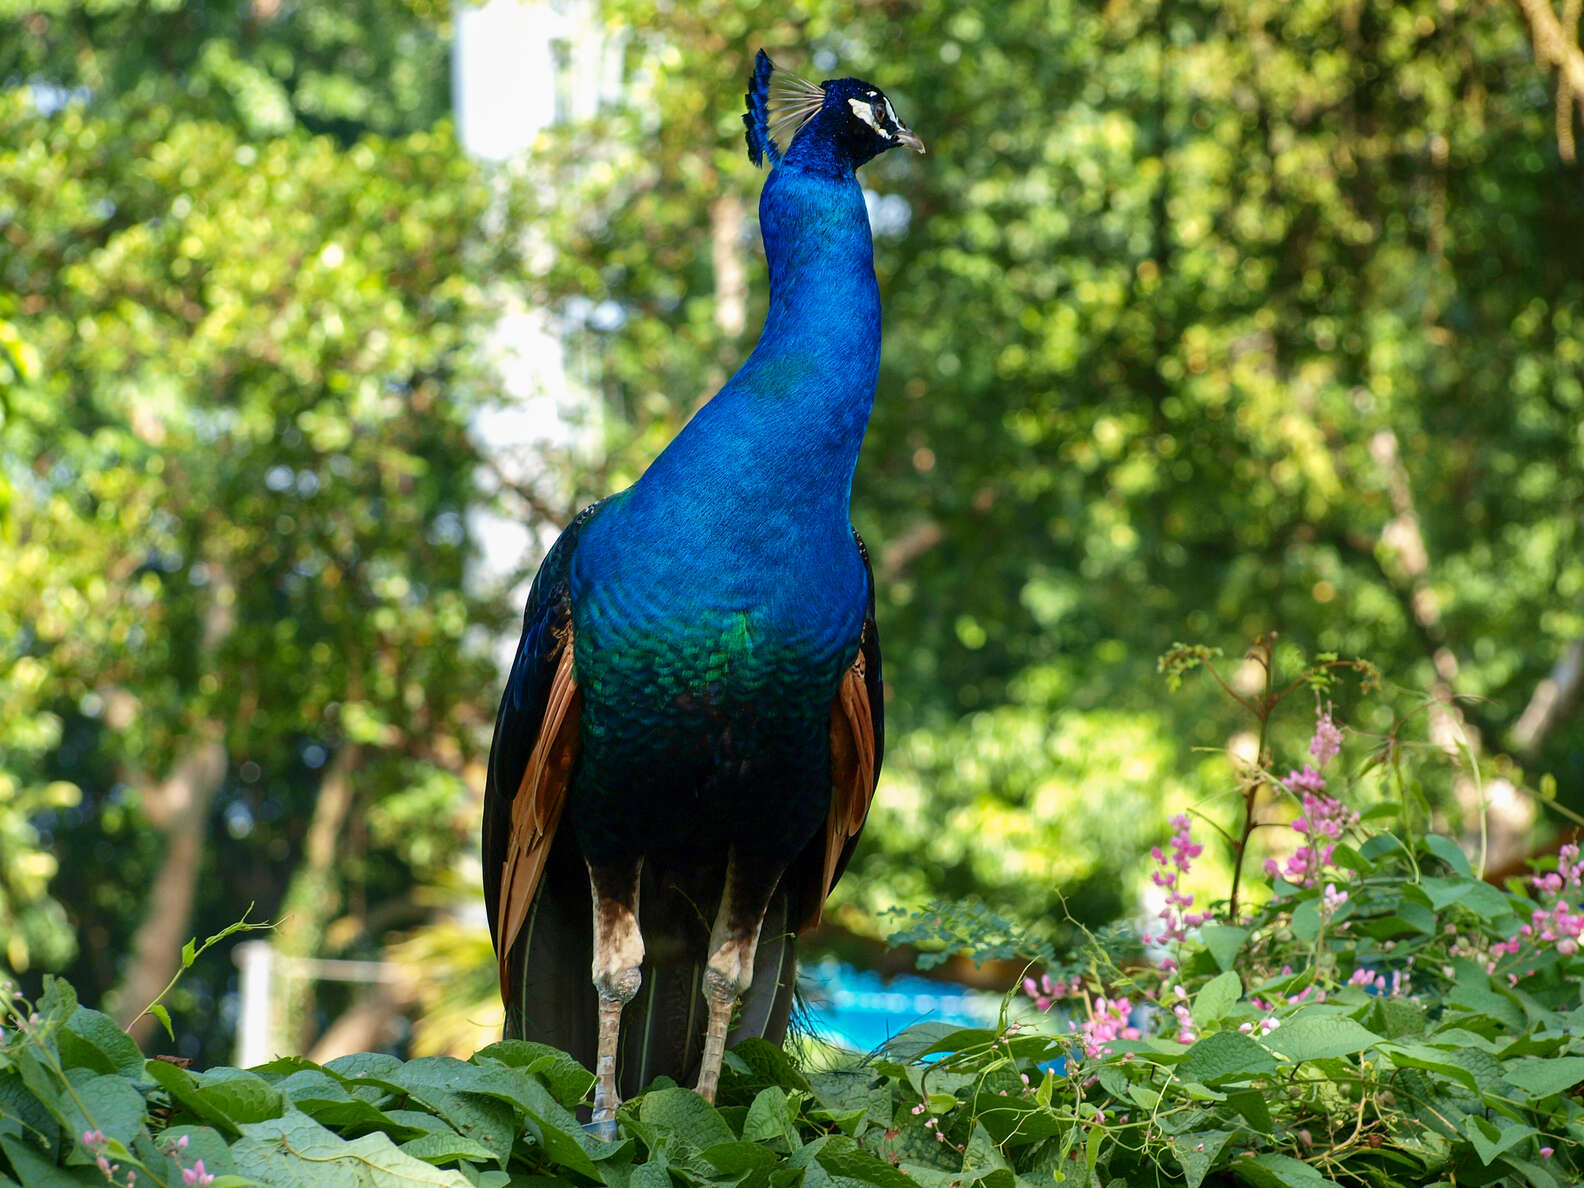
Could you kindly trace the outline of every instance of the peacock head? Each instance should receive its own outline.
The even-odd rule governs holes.
[[[900,121],[887,97],[876,87],[859,79],[846,78],[815,84],[775,65],[763,50],[759,50],[746,98],[748,109],[744,116],[750,160],[759,165],[765,156],[776,166],[785,159],[816,169],[850,172],[888,149],[905,146],[922,153],[926,150],[920,138]]]

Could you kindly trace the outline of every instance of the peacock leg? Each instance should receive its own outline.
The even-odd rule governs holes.
[[[639,880],[642,858],[628,865],[589,865],[593,904],[593,948],[592,979],[600,1000],[596,1068],[597,1081],[590,1129],[602,1137],[615,1138],[615,1112],[621,1101],[617,1089],[616,1060],[623,1008],[635,997],[641,985],[644,948],[637,917]]]
[[[707,965],[702,980],[709,1013],[697,1091],[702,1098],[714,1103],[733,1007],[752,983],[757,945],[768,905],[783,870],[776,864],[752,861],[740,862],[735,848],[729,853],[724,890],[711,933]]]

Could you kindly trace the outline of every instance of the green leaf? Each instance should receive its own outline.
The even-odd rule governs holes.
[[[488,1161],[495,1159],[494,1153],[474,1140],[447,1128],[444,1132],[429,1133],[401,1144],[399,1149],[411,1156],[433,1165],[440,1165],[461,1160]]]
[[[981,1029],[964,1029],[956,1025],[938,1022],[923,1022],[914,1024],[886,1042],[885,1050],[888,1055],[901,1062],[910,1062],[925,1054],[936,1051],[951,1050],[950,1046],[942,1048],[941,1043],[949,1037],[968,1035],[976,1036],[979,1044],[993,1042],[995,1033]]]
[[[818,1164],[837,1179],[838,1184],[854,1181],[884,1188],[909,1188],[912,1182],[898,1170],[858,1144],[843,1140],[826,1143],[818,1154]],[[965,1158],[965,1179],[972,1179],[971,1167]],[[970,1154],[976,1149],[971,1138],[968,1147]],[[1006,1166],[1003,1160],[999,1167]]]
[[[1098,1164],[1101,1145],[1105,1134],[1105,1128],[1097,1123],[1091,1123],[1090,1130],[1085,1143],[1085,1163],[1089,1182],[1093,1183],[1095,1179],[1095,1171]]]
[[[1263,1153],[1251,1159],[1234,1159],[1228,1167],[1242,1181],[1260,1188],[1334,1188],[1335,1182],[1323,1175],[1310,1165],[1288,1156],[1271,1153]]]
[[[1470,1046],[1452,1050],[1449,1054],[1454,1061],[1473,1075],[1482,1093],[1506,1096],[1508,1092],[1502,1081],[1503,1065],[1497,1058],[1481,1048]]]
[[[1466,1119],[1465,1131],[1483,1164],[1487,1167],[1504,1152],[1539,1133],[1534,1127],[1518,1124],[1499,1129],[1488,1119],[1471,1115]]]
[[[0,1133],[0,1147],[18,1178],[21,1188],[105,1188],[105,1178],[91,1163],[67,1168],[58,1166],[53,1158],[47,1157],[15,1135]]]
[[[1584,1082],[1584,1057],[1562,1057],[1525,1059],[1505,1066],[1501,1074],[1507,1082],[1525,1092],[1532,1101],[1571,1089]]]
[[[365,1053],[352,1054],[334,1059],[322,1066],[338,1076],[355,1081],[382,1086],[399,1093],[404,1091],[394,1078],[403,1070],[403,1062],[396,1057],[385,1053]]]
[[[1247,1080],[1276,1070],[1277,1062],[1265,1048],[1248,1036],[1238,1032],[1215,1032],[1198,1040],[1189,1048],[1187,1057],[1175,1070],[1177,1076],[1185,1081],[1196,1081],[1211,1086],[1233,1081]]]
[[[1162,1096],[1162,1091],[1153,1085],[1135,1082],[1127,1086],[1126,1098],[1146,1111],[1154,1111],[1159,1104]]]
[[[1281,1023],[1280,1027],[1266,1036],[1262,1042],[1269,1049],[1294,1061],[1302,1061],[1355,1054],[1382,1042],[1380,1037],[1351,1019],[1301,1012]]]
[[[148,1007],[149,1013],[159,1021],[166,1032],[169,1039],[174,1043],[174,1033],[170,1013],[162,1004],[154,1003]]]
[[[971,1131],[963,1153],[963,1171],[965,1179],[989,1181],[990,1173],[1010,1170],[1010,1165],[984,1126],[976,1121]]]
[[[1227,970],[1204,985],[1194,997],[1192,1008],[1193,1019],[1199,1028],[1208,1028],[1222,1019],[1228,1009],[1238,1001],[1242,994],[1242,983],[1236,971]]]
[[[1312,944],[1318,937],[1321,924],[1318,899],[1310,898],[1298,904],[1291,914],[1290,926],[1294,936],[1304,944]]]
[[[704,1158],[717,1170],[731,1177],[740,1188],[751,1188],[768,1182],[768,1172],[780,1162],[775,1152],[766,1147],[752,1141],[733,1141],[712,1146],[702,1152]]]
[[[1397,906],[1396,917],[1414,931],[1426,935],[1435,935],[1439,930],[1439,925],[1436,917],[1431,908],[1414,900],[1404,899]]]
[[[64,1086],[59,1078],[29,1046],[14,1054],[17,1069],[20,1074],[24,1090],[62,1125],[70,1128],[72,1120],[66,1113],[62,1101]]]
[[[284,1100],[279,1092],[256,1074],[240,1069],[218,1067],[195,1075],[199,1097],[208,1106],[223,1113],[226,1117],[237,1123],[257,1122],[279,1117],[284,1107]]]
[[[1370,835],[1359,847],[1359,852],[1365,859],[1374,861],[1396,853],[1406,853],[1408,848],[1403,841],[1391,832],[1384,831]]]
[[[75,1142],[85,1130],[98,1129],[111,1139],[130,1149],[136,1136],[143,1127],[147,1108],[145,1098],[132,1083],[117,1074],[100,1074],[81,1069],[72,1069],[68,1075],[74,1091],[60,1098],[61,1111],[67,1134]]]
[[[1447,993],[1446,1000],[1450,1005],[1462,1007],[1475,1013],[1489,1016],[1504,1028],[1514,1033],[1526,1030],[1526,1020],[1522,1009],[1503,991],[1493,986],[1491,978],[1481,966],[1464,958],[1457,958],[1453,960],[1454,971],[1454,984]]]
[[[183,946],[181,952],[182,965],[184,969],[190,968],[196,958],[196,937],[187,941]]]
[[[1110,1042],[1105,1046],[1118,1056],[1131,1053],[1147,1055],[1153,1063],[1175,1064],[1184,1059],[1188,1049],[1173,1038],[1154,1036],[1139,1040],[1119,1040]]]
[[[62,1064],[64,1068],[83,1067],[101,1073],[112,1073],[133,1079],[141,1078],[144,1058],[136,1043],[109,1017],[97,1011],[79,1006],[56,1035]]]
[[[490,1045],[477,1052],[470,1060],[476,1064],[494,1062],[521,1069],[542,1079],[562,1105],[574,1106],[584,1101],[592,1090],[595,1076],[567,1054],[547,1045],[525,1040],[505,1040]]]
[[[1457,1063],[1448,1051],[1425,1044],[1386,1042],[1380,1045],[1380,1050],[1390,1058],[1394,1064],[1400,1067],[1413,1067],[1433,1072],[1457,1082],[1477,1094],[1480,1088],[1474,1076],[1468,1069]]]
[[[1182,1169],[1186,1188],[1198,1188],[1217,1161],[1228,1140],[1233,1138],[1235,1131],[1208,1130],[1188,1133],[1175,1136],[1170,1149]]]
[[[44,975],[44,991],[36,1006],[36,1012],[45,1026],[42,1031],[49,1032],[61,1025],[75,1013],[79,1004],[75,990],[69,982],[53,975]]]
[[[743,1128],[743,1139],[753,1141],[783,1141],[789,1150],[795,1150],[803,1144],[797,1128],[795,1111],[788,1099],[786,1091],[776,1086],[768,1086],[758,1093],[749,1109]]]
[[[1517,914],[1511,897],[1499,889],[1483,881],[1475,881],[1462,899],[1462,906],[1478,915],[1488,924]]]
[[[1221,970],[1232,971],[1238,953],[1252,931],[1247,928],[1224,924],[1211,923],[1203,925],[1200,930],[1201,940]]]
[[[1253,1089],[1228,1094],[1227,1104],[1241,1116],[1255,1132],[1262,1134],[1271,1134],[1273,1130],[1273,1122],[1268,1105],[1263,1094]]]
[[[1441,878],[1428,876],[1420,879],[1420,886],[1428,897],[1432,908],[1437,912],[1465,897],[1475,884],[1470,878]]]
[[[749,1037],[737,1045],[728,1053],[727,1070],[723,1070],[723,1085],[741,1093],[745,1099],[763,1087],[774,1085],[788,1090],[806,1092],[810,1090],[810,1082],[794,1064],[782,1048],[759,1037]]]
[[[892,1125],[893,1107],[891,1086],[882,1078],[877,1078],[873,1069],[866,1067],[861,1069],[838,1070],[811,1074],[807,1079],[817,1100],[832,1118],[850,1114],[853,1110],[863,1109],[866,1124],[888,1128]]]
[[[405,1091],[409,1100],[445,1119],[455,1129],[491,1149],[503,1165],[510,1153],[517,1128],[515,1115],[521,1101],[536,1091],[549,1103],[550,1095],[542,1083],[518,1070],[501,1066],[479,1066],[446,1057],[430,1057],[412,1060],[398,1067],[387,1079]]]
[[[241,1126],[242,1136],[232,1146],[236,1164],[272,1184],[307,1184],[323,1188],[470,1188],[467,1178],[458,1171],[436,1168],[398,1149],[384,1133],[372,1133],[348,1142],[298,1111],[290,1110],[278,1118]]]
[[[52,1093],[48,1101],[43,1101],[27,1086],[19,1072],[7,1070],[0,1074],[0,1132],[15,1133],[29,1143],[53,1153],[58,1149],[61,1137],[57,1095]]]
[[[1466,878],[1474,878],[1472,867],[1467,856],[1459,845],[1452,839],[1443,835],[1429,834],[1423,838],[1424,847],[1452,868],[1454,872]]]
[[[997,1043],[1000,1037],[999,1032],[992,1028],[974,1027],[955,1027],[940,1035],[920,1056],[936,1053],[957,1053],[979,1049],[986,1049]],[[915,1025],[909,1032],[926,1025]]]
[[[1037,1105],[1043,1108],[1050,1108],[1052,1096],[1056,1083],[1056,1077],[1054,1068],[1046,1068],[1035,1092],[1035,1100]]]
[[[147,1075],[169,1093],[175,1103],[199,1120],[228,1133],[236,1134],[241,1124],[279,1116],[284,1106],[281,1094],[256,1074],[235,1069],[219,1068],[196,1076],[166,1061],[150,1060],[145,1065]]]
[[[1485,882],[1471,877],[1446,878],[1424,877],[1419,884],[1433,909],[1438,912],[1453,904],[1459,904],[1488,922],[1515,914],[1513,903],[1505,893]]]
[[[667,1088],[648,1092],[639,1099],[638,1114],[643,1121],[659,1129],[674,1132],[700,1150],[722,1143],[733,1142],[737,1137],[716,1109],[691,1090],[679,1088]]]
[[[237,1171],[229,1141],[220,1131],[208,1126],[179,1125],[166,1128],[157,1135],[157,1142],[152,1138],[140,1140],[138,1150],[150,1168],[163,1170],[168,1184],[182,1185],[181,1169],[190,1168],[198,1158],[204,1160],[207,1171],[217,1176],[234,1175]],[[165,1154],[166,1149],[184,1138],[187,1144],[178,1153],[178,1159]]]
[[[1398,1039],[1407,1036],[1420,1036],[1425,1033],[1427,1022],[1427,1013],[1424,1006],[1406,999],[1381,996],[1375,998],[1373,1009],[1365,1024],[1389,1039]]]
[[[388,1116],[370,1102],[349,1092],[338,1079],[320,1068],[298,1070],[276,1082],[274,1088],[297,1108],[325,1126],[341,1129],[367,1130],[391,1128],[392,1124]]]
[[[1353,847],[1344,842],[1339,842],[1334,847],[1332,855],[1332,864],[1338,867],[1366,877],[1374,872],[1375,864],[1364,857]],[[1395,815],[1394,809],[1391,815]]]
[[[673,1188],[668,1162],[663,1151],[652,1152],[648,1161],[635,1167],[628,1188]]]

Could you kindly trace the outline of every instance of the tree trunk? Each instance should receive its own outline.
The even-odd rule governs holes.
[[[1518,721],[1512,729],[1510,739],[1513,749],[1525,760],[1531,759],[1538,753],[1545,738],[1577,710],[1584,687],[1584,637],[1569,643],[1547,678],[1540,681]]]
[[[344,1055],[383,1049],[397,1038],[403,1017],[413,1004],[413,996],[410,990],[400,985],[381,983],[370,988],[364,993],[318,1037],[308,1055],[309,1060],[322,1064]]]
[[[743,243],[745,225],[742,200],[736,193],[724,193],[715,199],[710,208],[712,255],[716,294],[715,317],[717,325],[724,334],[735,339],[746,328],[748,292]]]
[[[275,939],[277,952],[284,957],[320,957],[329,923],[341,906],[340,888],[334,867],[340,837],[354,799],[353,773],[361,759],[362,749],[354,743],[343,743],[325,770],[306,839],[302,861],[287,890]],[[312,981],[294,975],[287,980],[277,998],[277,1016],[273,1033],[287,1043],[290,1055],[304,1051],[310,1041],[315,997]]]
[[[180,970],[181,949],[191,935],[192,914],[212,800],[229,767],[222,724],[208,720],[193,727],[190,744],[164,781],[156,783],[132,777],[142,790],[142,804],[152,824],[166,835],[165,855],[148,897],[147,912],[133,940],[131,965],[113,996],[115,1018],[141,1046],[150,1038],[157,1021],[150,1015],[137,1018]],[[235,625],[235,588],[222,573],[212,583],[213,599],[205,615],[201,652],[208,666]]]
[[[1530,24],[1532,44],[1538,64],[1557,67],[1558,73],[1555,116],[1559,154],[1570,165],[1576,158],[1573,130],[1573,107],[1575,100],[1584,113],[1584,53],[1579,44],[1579,25],[1581,6],[1578,0],[1566,0],[1560,18],[1549,0],[1518,0]]]
[[[1430,713],[1430,739],[1454,759],[1479,763],[1484,740],[1457,703],[1455,683],[1460,671],[1459,662],[1445,636],[1436,593],[1429,576],[1429,560],[1406,466],[1401,459],[1397,435],[1389,429],[1378,432],[1370,442],[1371,456],[1384,475],[1395,516],[1382,530],[1381,545],[1391,552],[1411,594],[1408,604],[1415,626],[1430,651],[1436,677],[1431,692],[1436,704]],[[1526,851],[1535,816],[1533,803],[1504,778],[1484,784],[1473,774],[1460,770],[1453,783],[1465,823],[1464,848],[1476,848],[1481,869],[1504,866]]]

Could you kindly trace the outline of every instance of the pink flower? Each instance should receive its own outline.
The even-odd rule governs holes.
[[[1327,914],[1333,914],[1349,900],[1348,892],[1338,892],[1334,883],[1326,883],[1323,893],[1323,901]]]
[[[1306,764],[1301,772],[1293,770],[1281,782],[1284,788],[1296,794],[1301,791],[1316,793],[1323,792],[1325,785],[1324,778],[1318,770]]]
[[[1145,933],[1143,939],[1146,944],[1164,944],[1186,940],[1187,932],[1209,919],[1209,913],[1190,913],[1185,910],[1194,904],[1194,896],[1180,891],[1179,877],[1191,870],[1193,861],[1203,853],[1203,845],[1192,840],[1190,820],[1186,814],[1180,814],[1169,819],[1174,831],[1169,843],[1170,855],[1159,846],[1152,847],[1151,854],[1158,868],[1151,875],[1152,883],[1166,891],[1165,904],[1159,913],[1163,926],[1159,933]]]
[[[215,1179],[214,1175],[205,1171],[204,1162],[200,1157],[191,1169],[184,1169],[182,1175],[184,1185],[196,1186],[200,1188],[212,1184]]]
[[[1305,843],[1280,867],[1272,860],[1266,860],[1265,869],[1267,874],[1279,876],[1296,885],[1312,888],[1317,885],[1319,871],[1330,863],[1334,855],[1336,841],[1359,821],[1359,817],[1339,801],[1318,791],[1304,791],[1301,798],[1303,812],[1292,823],[1292,828],[1305,835]],[[1323,779],[1310,767],[1304,771],[1323,787]],[[1296,791],[1295,773],[1283,785]]]
[[[1090,1058],[1098,1058],[1112,1051],[1106,1044],[1116,1039],[1133,1040],[1140,1038],[1139,1030],[1129,1024],[1132,1007],[1127,996],[1108,1000],[1103,996],[1097,996],[1091,1007],[1090,1018],[1082,1024],[1075,1022],[1071,1025],[1081,1035],[1086,1053]]]
[[[1317,711],[1317,719],[1313,736],[1309,746],[1309,753],[1315,758],[1318,768],[1323,770],[1329,761],[1339,753],[1342,740],[1342,731],[1333,723],[1330,706],[1321,711]]]
[[[1025,977],[1022,987],[1026,995],[1032,999],[1036,1008],[1042,1012],[1047,1012],[1052,1009],[1056,1001],[1077,994],[1080,984],[1079,979],[1075,977],[1070,984],[1062,979],[1052,980],[1048,974],[1042,974],[1037,982],[1032,976]]]

